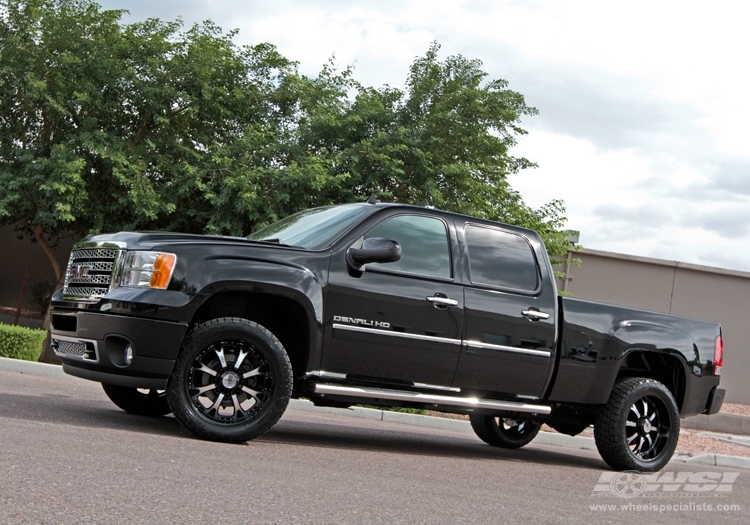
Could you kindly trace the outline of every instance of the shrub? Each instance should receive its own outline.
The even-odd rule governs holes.
[[[13,326],[0,323],[0,357],[12,358],[33,361],[37,361],[41,355],[42,347],[47,334],[46,330],[33,329],[17,326]]]

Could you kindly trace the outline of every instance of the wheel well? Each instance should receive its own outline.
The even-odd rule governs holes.
[[[685,391],[685,369],[679,358],[668,354],[650,351],[636,350],[628,353],[618,375],[617,380],[626,377],[645,377],[657,380],[664,384],[674,396],[678,409],[682,410]]]
[[[309,319],[303,306],[291,298],[264,293],[231,291],[215,293],[198,308],[190,324],[197,324],[221,317],[238,317],[258,323],[273,333],[283,345],[289,357],[293,370],[293,378],[299,378],[306,373],[310,348]]]

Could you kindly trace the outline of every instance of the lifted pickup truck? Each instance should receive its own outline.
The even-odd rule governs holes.
[[[298,213],[244,238],[162,233],[122,233],[92,236],[73,247],[63,289],[53,296],[51,344],[68,374],[100,382],[113,403],[131,413],[153,415],[172,414],[196,435],[216,441],[241,442],[264,434],[279,420],[291,398],[306,397],[317,405],[345,407],[360,403],[390,407],[414,407],[469,415],[476,434],[490,445],[515,449],[532,441],[543,423],[572,436],[593,424],[597,447],[604,460],[615,469],[658,471],[670,460],[678,441],[681,416],[718,412],[725,393],[718,387],[723,355],[721,327],[712,323],[558,296],[550,261],[539,236],[533,231],[452,213],[399,204],[382,204],[373,199],[366,203],[320,208]]]

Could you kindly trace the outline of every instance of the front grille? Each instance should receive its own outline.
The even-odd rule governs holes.
[[[68,263],[63,291],[63,296],[67,298],[80,299],[95,299],[106,295],[112,287],[113,275],[121,250],[117,248],[104,247],[73,249]]]

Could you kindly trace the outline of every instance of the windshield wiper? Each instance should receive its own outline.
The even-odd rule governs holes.
[[[281,241],[281,239],[277,238],[269,238],[265,239],[247,239],[256,242],[274,244],[287,247],[297,247],[299,246],[291,245],[287,244]]]

